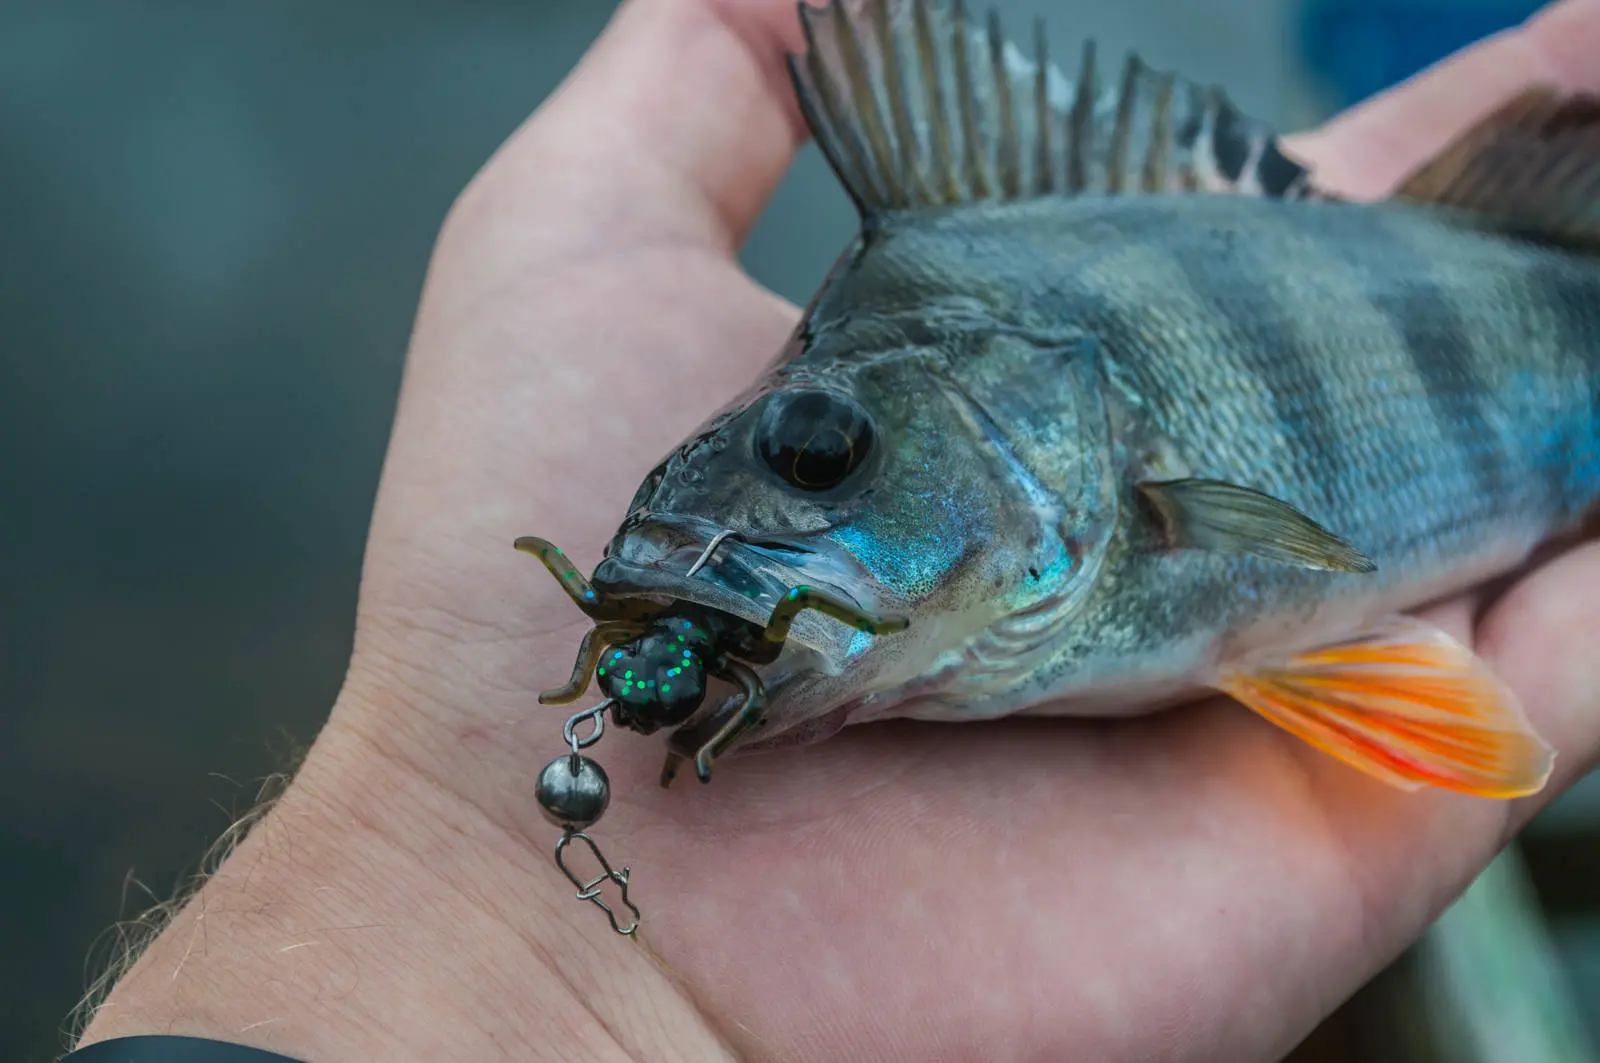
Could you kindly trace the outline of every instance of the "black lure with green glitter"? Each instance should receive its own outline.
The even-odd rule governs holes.
[[[752,668],[778,659],[797,615],[809,609],[871,634],[892,634],[907,626],[906,618],[874,616],[816,587],[801,585],[784,591],[764,626],[684,600],[665,602],[647,596],[602,596],[572,565],[566,555],[547,540],[526,535],[516,540],[515,548],[538,557],[576,605],[597,623],[584,637],[567,684],[540,694],[541,704],[567,704],[581,697],[593,677],[606,695],[607,705],[616,724],[642,734],[675,727],[661,781],[668,786],[682,761],[692,757],[698,779],[709,782],[713,760],[764,722],[765,692],[760,677]],[[742,696],[693,726],[686,726],[704,702],[710,676],[730,682]]]
[[[619,724],[643,734],[684,723],[702,703],[706,692],[707,657],[715,654],[717,641],[708,624],[688,617],[673,615],[657,618],[646,633],[627,643],[613,647],[603,654],[595,674],[603,693],[613,701],[613,714]]]

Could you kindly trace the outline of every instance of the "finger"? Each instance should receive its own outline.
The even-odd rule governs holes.
[[[1293,152],[1313,164],[1320,185],[1350,197],[1369,198],[1385,194],[1410,170],[1442,149],[1452,138],[1523,87],[1545,84],[1577,91],[1600,91],[1600,0],[1563,0],[1547,7],[1519,27],[1507,30],[1444,60],[1407,81],[1339,115],[1314,132],[1290,139]]]
[[[786,170],[805,130],[787,78],[783,53],[800,45],[798,19],[791,0],[627,0],[571,76],[495,156],[476,180],[468,199],[492,212],[497,226],[537,226],[540,246],[552,250],[614,232],[636,242],[689,242],[731,253],[740,244]]]

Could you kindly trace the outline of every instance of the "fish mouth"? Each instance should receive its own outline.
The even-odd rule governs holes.
[[[795,586],[808,585],[828,593],[864,612],[875,611],[852,589],[871,586],[863,573],[853,573],[854,562],[837,549],[819,550],[800,539],[724,533],[724,529],[701,517],[650,516],[619,533],[594,571],[590,584],[604,597],[641,597],[665,603],[687,602],[743,620],[764,629],[774,609]],[[824,672],[836,673],[843,665],[856,632],[841,623],[804,611],[791,626],[789,641],[815,653]],[[720,536],[724,536],[707,558],[707,547]]]

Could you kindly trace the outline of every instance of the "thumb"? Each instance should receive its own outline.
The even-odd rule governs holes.
[[[499,269],[528,265],[528,258],[604,248],[608,239],[705,247],[732,256],[787,169],[806,132],[782,61],[786,51],[799,46],[800,28],[792,0],[627,0],[575,71],[486,165],[458,204],[457,214],[493,214],[493,225],[472,225],[476,256],[494,253],[482,243],[485,228],[503,233]]]

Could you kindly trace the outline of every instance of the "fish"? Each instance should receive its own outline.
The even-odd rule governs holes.
[[[800,7],[806,49],[789,57],[790,78],[810,130],[861,222],[771,365],[648,472],[590,578],[545,539],[521,538],[595,620],[568,685],[540,700],[571,701],[597,676],[618,723],[644,733],[672,727],[664,785],[688,757],[704,782],[719,757],[821,742],[849,725],[894,718],[976,723],[1016,715],[1119,717],[1158,711],[1216,691],[1353,768],[1405,790],[1433,787],[1502,800],[1542,789],[1555,759],[1512,692],[1471,648],[1408,611],[1517,569],[1543,544],[1579,530],[1600,495],[1600,99],[1536,87],[1516,95],[1417,168],[1386,200],[1353,202],[1322,188],[1271,127],[1237,109],[1222,89],[1150,67],[1130,52],[1116,77],[1101,79],[1091,40],[1072,79],[1051,58],[1041,24],[1028,51],[987,20],[936,0],[838,0]]]

